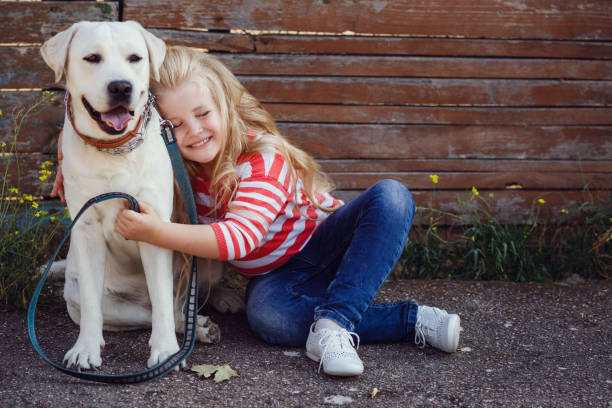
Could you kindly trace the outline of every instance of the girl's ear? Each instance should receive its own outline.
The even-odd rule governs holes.
[[[159,81],[159,71],[165,57],[166,51],[166,47],[165,42],[144,29],[137,21],[127,21],[127,23],[135,25],[140,31],[145,41],[148,51],[149,56],[150,72],[151,77],[156,81]]]
[[[52,68],[55,73],[55,82],[59,82],[61,80],[67,60],[69,47],[73,37],[76,32],[83,23],[83,21],[72,25],[67,29],[55,35],[50,39],[44,42],[40,50],[43,58],[47,65]]]

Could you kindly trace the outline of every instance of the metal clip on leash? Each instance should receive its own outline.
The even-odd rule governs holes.
[[[180,349],[164,361],[144,371],[123,375],[106,375],[72,370],[51,361],[42,351],[37,341],[34,324],[37,301],[53,262],[69,236],[73,227],[82,214],[93,205],[110,199],[121,198],[128,200],[130,204],[130,209],[140,212],[139,206],[135,198],[125,193],[112,192],[97,196],[89,200],[81,209],[75,217],[48,264],[37,285],[29,305],[27,319],[29,337],[34,348],[45,361],[55,368],[69,375],[83,379],[97,382],[129,384],[144,382],[162,376],[171,371],[183,361],[192,351],[196,342],[198,289],[197,274],[197,260],[193,259],[184,311],[184,336]],[[170,121],[164,120],[161,124],[161,134],[167,147],[177,181],[179,185],[192,224],[197,223],[196,209],[190,182],[174,136],[173,127]]]

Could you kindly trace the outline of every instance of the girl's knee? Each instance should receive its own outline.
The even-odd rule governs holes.
[[[385,211],[389,212],[394,218],[401,217],[407,217],[411,223],[414,216],[415,208],[415,204],[412,196],[409,190],[401,183],[395,180],[389,179],[378,181],[372,188],[382,197],[385,204]]]
[[[265,288],[258,287],[250,293],[246,307],[246,313],[249,326],[256,335],[267,343],[271,344],[295,347],[300,347],[304,345],[308,331],[308,327],[302,327],[300,320],[297,316],[292,316],[292,312],[278,304],[278,298],[274,299],[266,295],[265,290],[256,290]]]

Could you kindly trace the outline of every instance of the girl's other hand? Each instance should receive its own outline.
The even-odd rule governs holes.
[[[61,163],[63,159],[63,155],[61,147],[61,140],[63,131],[62,129],[59,133],[57,145],[58,145],[58,161],[57,172],[50,196],[55,198],[58,194],[62,202],[66,203],[63,183],[63,175],[62,170]]]
[[[63,182],[63,176],[61,167],[61,163],[59,164],[57,168],[57,172],[56,176],[51,193],[50,194],[51,197],[56,197],[58,194],[60,198],[62,203],[66,203]]]
[[[141,201],[139,204],[141,212],[139,213],[129,209],[120,210],[115,222],[115,230],[126,239],[138,241],[151,242],[155,241],[155,237],[160,223],[162,222],[151,206]],[[129,202],[125,202],[126,207],[129,207]]]

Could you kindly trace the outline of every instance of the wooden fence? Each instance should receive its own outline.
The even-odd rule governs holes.
[[[402,182],[412,190],[418,205],[457,211],[456,196],[476,187],[484,198],[492,194],[493,212],[504,222],[524,221],[534,200],[544,198],[543,215],[557,221],[563,208],[570,208],[589,196],[607,196],[612,188],[612,2],[608,0],[438,0],[301,0],[232,0],[198,1],[125,0],[118,2],[68,1],[0,2],[0,19],[3,29],[0,46],[0,142],[12,144],[15,125],[11,119],[18,107],[35,103],[44,88],[57,90],[54,105],[24,123],[15,153],[3,152],[4,159],[19,157],[19,171],[14,159],[9,176],[14,183],[19,173],[22,192],[47,195],[51,185],[38,180],[38,169],[43,160],[55,161],[56,137],[63,120],[63,90],[53,83],[53,74],[38,54],[41,43],[77,20],[136,20],[169,44],[181,44],[207,50],[219,56],[274,116],[282,132],[318,159],[338,187],[336,195],[347,200],[379,179],[392,178]],[[436,185],[429,176],[440,176]]]

